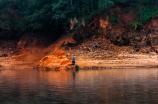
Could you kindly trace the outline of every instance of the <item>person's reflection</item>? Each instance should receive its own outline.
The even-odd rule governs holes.
[[[76,72],[73,72],[73,82],[75,85],[76,76]]]
[[[75,84],[76,78],[76,73],[78,73],[80,71],[78,70],[72,72],[73,80],[74,85]]]

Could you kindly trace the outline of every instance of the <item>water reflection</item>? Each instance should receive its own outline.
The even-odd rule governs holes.
[[[76,72],[73,72],[73,81],[75,84],[76,76]]]
[[[158,103],[158,98],[157,100],[158,94],[158,69],[107,69],[105,70],[81,70],[78,72],[66,71],[60,72],[51,72],[53,71],[48,72],[31,70],[5,70],[0,72],[0,104],[48,104],[52,103],[57,104],[63,103],[74,104],[83,104],[81,103],[88,104],[90,103],[93,104],[143,104],[147,103],[154,104]]]

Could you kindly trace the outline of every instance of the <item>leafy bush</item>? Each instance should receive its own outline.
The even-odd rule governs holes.
[[[111,15],[110,20],[113,25],[117,25],[118,19],[119,18],[115,15],[113,16],[112,17]]]
[[[142,25],[142,23],[138,17],[134,22],[131,23],[132,27],[135,27],[136,24],[138,27],[138,25]]]

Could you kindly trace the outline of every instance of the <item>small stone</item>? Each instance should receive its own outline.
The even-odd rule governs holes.
[[[157,53],[155,52],[151,52],[148,54],[153,55],[157,55]]]

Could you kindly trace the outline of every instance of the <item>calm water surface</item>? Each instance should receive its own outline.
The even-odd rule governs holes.
[[[158,69],[107,69],[103,70],[82,70],[76,73],[71,71],[65,72],[56,72],[50,71],[48,72],[32,70],[6,70],[0,71],[0,104],[158,104]]]

